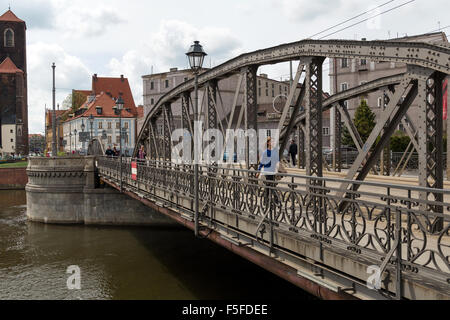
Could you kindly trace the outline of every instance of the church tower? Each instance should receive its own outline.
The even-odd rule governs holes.
[[[26,26],[25,21],[20,20],[11,10],[7,10],[4,14],[0,16],[0,122],[1,126],[0,135],[0,153],[4,155],[28,155],[28,119],[27,96],[26,46]]]

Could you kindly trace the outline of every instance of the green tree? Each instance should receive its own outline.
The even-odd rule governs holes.
[[[355,115],[353,122],[363,142],[365,143],[376,124],[376,117],[375,113],[371,111],[365,99],[362,99],[359,106],[356,110]],[[354,143],[348,130],[345,126],[342,131],[342,144],[350,146],[355,147]]]

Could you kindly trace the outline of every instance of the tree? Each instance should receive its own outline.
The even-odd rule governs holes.
[[[356,110],[355,115],[353,122],[364,144],[365,143],[376,124],[376,117],[375,113],[371,111],[365,99],[362,99],[359,106]],[[342,131],[342,144],[350,146],[355,147],[355,145],[347,128],[345,126]]]

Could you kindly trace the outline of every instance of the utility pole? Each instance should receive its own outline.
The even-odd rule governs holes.
[[[52,64],[53,74],[53,88],[52,92],[53,104],[52,126],[52,157],[56,157],[57,156],[57,152],[56,147],[57,149],[56,138],[56,120],[55,101],[55,67],[56,69],[55,63]]]

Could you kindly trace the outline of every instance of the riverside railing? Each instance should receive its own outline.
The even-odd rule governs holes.
[[[346,252],[350,255],[380,264],[381,272],[389,269],[395,272],[397,298],[402,296],[402,277],[406,274],[415,279],[433,279],[434,285],[444,292],[450,292],[450,190],[427,189],[413,186],[366,182],[288,174],[279,174],[281,180],[265,181],[262,177],[256,178],[255,171],[228,167],[200,165],[199,194],[202,209],[200,222],[214,221],[214,209],[252,219],[258,223],[257,233],[253,237],[258,241],[265,241],[271,247],[280,245],[273,242],[275,231],[284,231],[295,237],[304,237],[318,241],[332,251]],[[152,160],[141,161],[124,157],[122,164],[123,186],[140,192],[144,190],[157,197],[157,189],[194,198],[193,177],[193,166]],[[116,158],[99,157],[98,166],[100,175],[119,183],[121,166]],[[137,161],[137,181],[131,180],[131,161]],[[360,185],[357,191],[339,188],[345,182]],[[269,235],[268,240],[264,240],[264,233]],[[188,211],[193,209],[186,206],[183,210]]]

